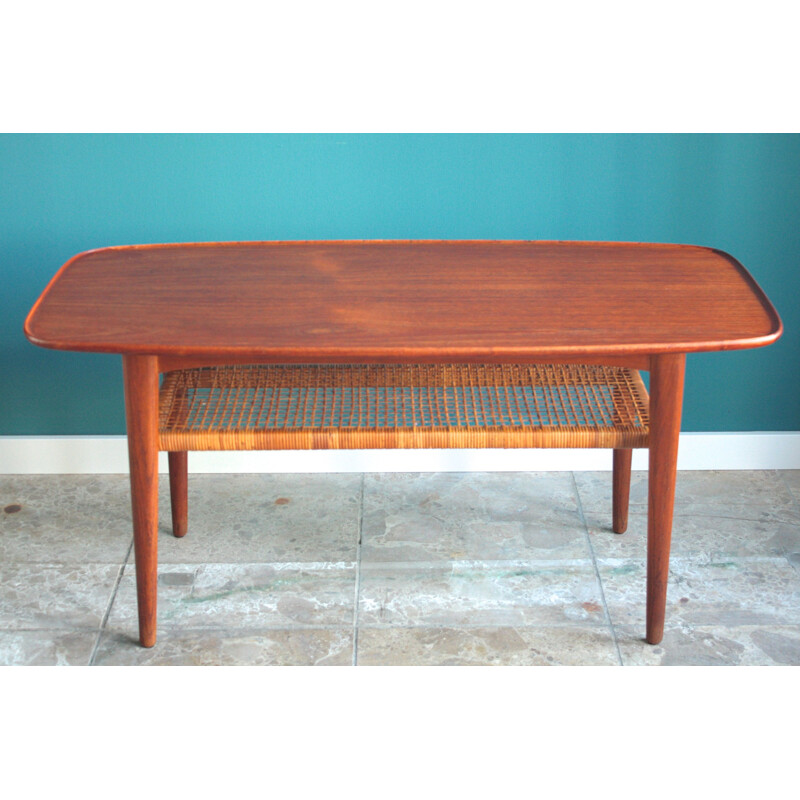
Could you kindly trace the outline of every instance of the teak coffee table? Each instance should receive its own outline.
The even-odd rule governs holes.
[[[655,645],[663,631],[686,353],[756,347],[776,341],[783,329],[775,309],[743,266],[722,251],[686,245],[504,241],[324,241],[150,245],[106,248],[79,254],[62,267],[29,313],[24,332],[33,343],[49,348],[123,355],[140,639],[147,648],[155,643],[157,586],[157,454],[168,450],[174,535],[184,536],[187,526],[187,450],[430,447],[603,447],[613,449],[613,530],[623,532],[626,526],[632,447],[649,447],[649,477],[646,638]],[[638,371],[650,370],[649,398]]]

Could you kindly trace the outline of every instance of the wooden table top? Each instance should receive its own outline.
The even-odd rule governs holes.
[[[763,346],[779,338],[783,328],[774,308],[745,268],[724,252],[698,246],[657,244],[501,241],[325,241],[154,245],[106,248],[82,253],[66,263],[49,284],[25,321],[25,333],[34,344],[55,349],[130,354],[251,357],[261,362],[528,361],[550,356],[624,355],[721,350]]]

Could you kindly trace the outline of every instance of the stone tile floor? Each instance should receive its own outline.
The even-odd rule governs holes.
[[[150,650],[138,646],[127,476],[0,476],[0,664],[149,665],[796,665],[800,664],[800,471],[724,472],[679,473],[665,639],[658,647],[644,643],[645,589],[646,473],[633,473],[630,526],[625,535],[611,533],[611,472],[220,475],[190,475],[189,535],[178,541],[170,533],[167,477],[160,476],[159,642]]]

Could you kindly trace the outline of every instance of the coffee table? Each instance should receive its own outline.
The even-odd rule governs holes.
[[[25,333],[34,344],[55,349],[122,354],[123,360],[141,645],[155,644],[157,585],[157,453],[169,450],[174,535],[186,534],[186,450],[266,447],[601,446],[614,448],[614,530],[625,530],[632,447],[649,446],[648,529],[646,639],[654,645],[662,639],[686,353],[767,346],[782,334],[782,324],[770,301],[742,265],[722,251],[697,246],[662,244],[505,241],[322,241],[314,242],[204,243],[113,247],[81,253],[66,263],[50,282],[25,321]],[[638,377],[638,369],[650,371],[650,403]],[[582,412],[584,401],[602,412],[598,422]],[[362,405],[371,404],[369,431],[363,433]],[[193,428],[186,420],[200,407],[199,421]]]

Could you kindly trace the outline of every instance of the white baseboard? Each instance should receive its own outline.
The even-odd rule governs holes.
[[[413,450],[194,452],[190,454],[190,471],[202,473],[324,472],[522,471],[568,471],[611,470],[611,451],[590,449],[508,449],[504,450]],[[0,474],[43,474],[128,473],[126,437],[122,436],[5,436],[0,438]],[[682,470],[729,470],[800,469],[800,432],[757,433],[687,433],[681,435],[678,468]],[[636,450],[633,461],[633,469],[647,469],[647,451]],[[160,455],[160,471],[167,472],[166,453]]]

